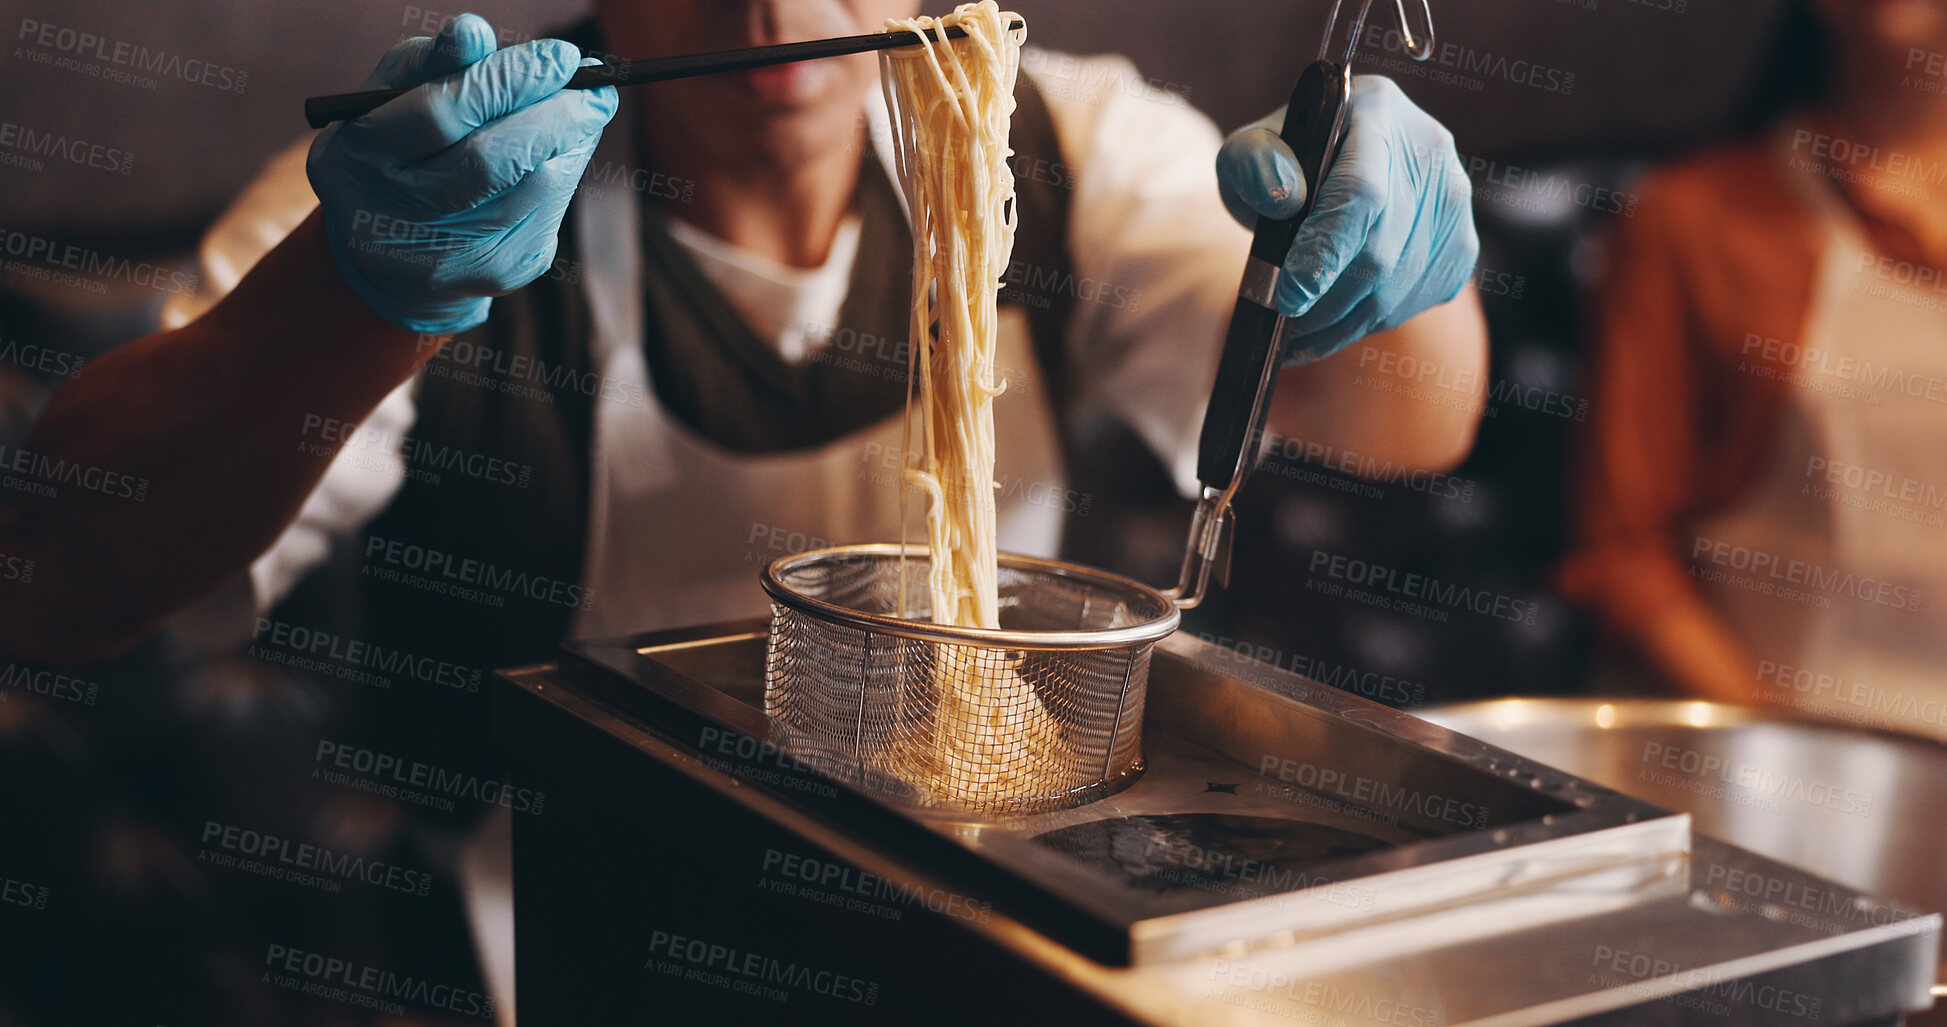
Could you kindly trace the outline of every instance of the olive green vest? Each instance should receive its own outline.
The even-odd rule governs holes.
[[[578,276],[570,211],[554,271],[495,303],[488,322],[447,344],[464,362],[435,360],[422,376],[405,482],[394,502],[368,529],[363,565],[367,636],[388,646],[485,670],[549,660],[574,616],[587,540],[596,395],[609,386],[589,363],[591,316]],[[889,346],[855,356],[888,362],[886,374],[862,374],[829,361],[789,366],[749,330],[680,246],[671,241],[653,209],[644,218],[645,355],[658,401],[694,430],[733,450],[760,453],[817,445],[897,414],[904,403],[905,357]],[[1023,308],[1058,416],[1070,391],[1062,354],[1071,307],[1067,223],[1073,179],[1022,175],[1017,178],[1018,225],[1013,267],[1035,269],[1004,288],[1001,302]],[[858,203],[863,223],[859,254],[838,324],[887,339],[907,338],[911,303],[911,244],[907,220],[875,154],[863,155]],[[1031,168],[1063,164],[1047,106],[1023,77],[1012,127],[1016,167]],[[463,580],[491,580],[491,588],[434,590],[400,583],[414,565],[436,560],[438,576],[459,587],[452,570],[476,560]],[[498,474],[454,471],[483,457],[500,460]],[[641,525],[680,544],[683,525]]]

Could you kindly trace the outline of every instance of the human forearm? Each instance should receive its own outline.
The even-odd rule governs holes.
[[[70,660],[111,656],[189,602],[241,574],[293,518],[329,464],[337,446],[318,426],[359,421],[436,351],[436,345],[380,319],[350,291],[331,261],[315,214],[265,257],[225,300],[189,326],[144,338],[96,362],[52,398],[22,449],[50,466],[93,468],[117,481],[144,483],[140,498],[117,491],[61,486],[53,497],[14,495],[0,503],[0,553],[35,561],[32,583],[0,591],[0,648],[27,659]]]
[[[1757,700],[1755,662],[1721,618],[1699,598],[1692,596],[1642,627],[1636,640],[1649,662],[1666,676],[1670,684],[1685,696],[1737,704],[1752,704]]]
[[[1375,463],[1445,471],[1461,462],[1471,449],[1487,392],[1488,335],[1478,299],[1471,289],[1464,289],[1453,300],[1428,310],[1395,330],[1374,334],[1317,363],[1289,368],[1283,372],[1273,406],[1270,430],[1284,437],[1360,454]]]
[[[297,515],[345,436],[338,426],[358,423],[435,352],[446,335],[483,324],[492,298],[523,287],[551,267],[569,201],[618,99],[614,88],[564,89],[582,60],[578,48],[560,40],[535,40],[502,49],[486,20],[464,14],[447,22],[438,37],[401,40],[381,60],[364,87],[406,90],[368,115],[324,129],[311,143],[305,173],[320,208],[254,268],[225,300],[189,327],[140,340],[102,361],[52,401],[28,444],[51,458],[116,471],[117,479],[149,482],[140,501],[73,490],[0,507],[0,558],[35,561],[32,585],[0,564],[0,646],[20,656],[63,660],[112,655],[185,604],[240,574]]]
[[[1687,565],[1664,540],[1668,533],[1628,534],[1597,520],[1586,526],[1581,544],[1566,557],[1557,576],[1562,591],[1586,611],[1605,634],[1641,658],[1669,690],[1677,694],[1734,703],[1750,703],[1756,700],[1757,663],[1713,604],[1698,590]]]

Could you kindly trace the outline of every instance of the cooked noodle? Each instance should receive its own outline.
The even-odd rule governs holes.
[[[882,78],[894,127],[896,163],[911,215],[914,246],[914,305],[910,334],[920,438],[916,453],[909,441],[914,419],[908,416],[908,481],[928,496],[929,588],[933,621],[963,627],[997,628],[998,609],[993,401],[1005,387],[994,379],[997,293],[1010,258],[1015,230],[1014,180],[1009,165],[1008,132],[1024,28],[1007,27],[1021,19],[988,1],[959,6],[951,16],[888,22],[887,29],[919,31],[926,44],[883,51]],[[932,675],[936,696],[930,747],[903,754],[923,779],[948,797],[977,803],[1002,785],[1009,791],[1035,792],[1064,760],[1065,745],[1053,717],[1004,653],[938,645]],[[936,34],[951,24],[965,28],[967,38],[949,41]]]
[[[1013,176],[1008,164],[1008,131],[1024,30],[1006,28],[1017,17],[988,2],[961,5],[951,16],[888,22],[888,28],[920,31],[927,44],[884,51],[883,78],[895,126],[896,160],[912,218],[915,296],[910,334],[919,387],[919,466],[908,468],[907,479],[929,497],[927,524],[931,555],[929,583],[934,621],[965,627],[998,627],[993,401],[1005,387],[994,380],[997,292],[1012,250],[1015,225]],[[965,28],[966,39],[947,41],[931,36],[950,24]]]

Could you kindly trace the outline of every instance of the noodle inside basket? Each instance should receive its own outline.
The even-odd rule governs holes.
[[[1000,629],[958,628],[927,621],[927,549],[887,544],[823,549],[778,559],[762,575],[773,609],[765,678],[765,710],[792,757],[897,802],[997,816],[1043,812],[1087,803],[1131,783],[1142,768],[1140,729],[1151,650],[1178,627],[1180,612],[1162,593],[1126,578],[1070,564],[1006,554],[999,558]]]

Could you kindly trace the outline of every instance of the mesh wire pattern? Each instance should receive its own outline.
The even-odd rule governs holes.
[[[884,545],[839,547],[786,557],[766,568],[763,585],[773,598],[764,705],[782,744],[800,761],[896,802],[997,816],[1024,815],[1082,804],[1131,781],[1141,768],[1140,728],[1151,651],[1179,622],[1172,602],[1140,583],[1074,565],[1002,554],[999,576],[1002,626],[998,631],[956,628],[928,623],[925,547]],[[903,576],[907,617],[898,614]]]

